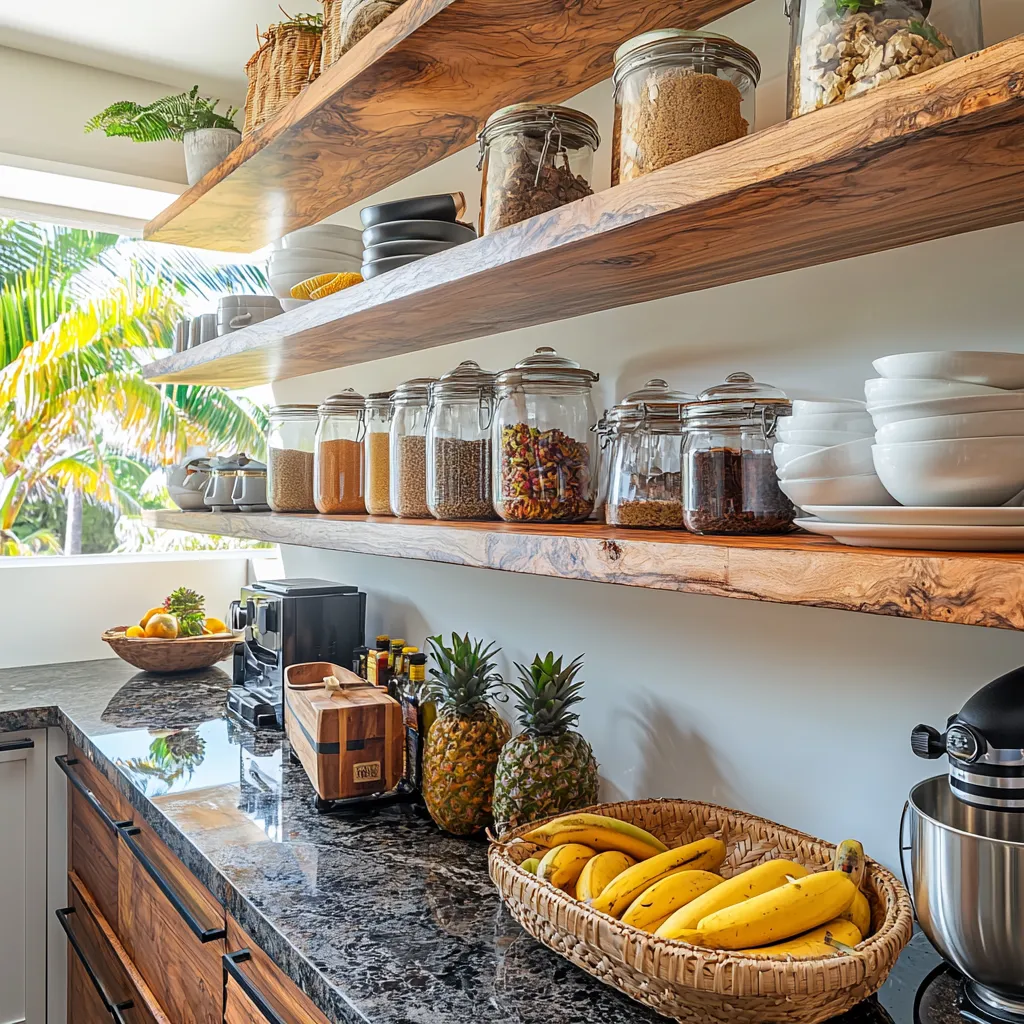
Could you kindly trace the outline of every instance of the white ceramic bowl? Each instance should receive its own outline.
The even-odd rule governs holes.
[[[982,412],[919,418],[899,421],[877,428],[876,441],[880,444],[903,443],[933,440],[1024,435],[1024,410],[1010,411]]]
[[[201,510],[206,511],[210,508],[206,503],[204,495],[205,489],[197,491],[179,486],[169,485],[168,490],[169,497],[178,508],[184,511],[194,511]]]
[[[280,249],[273,250],[268,257],[271,263],[284,261],[294,258],[315,259],[333,261],[340,257],[343,258],[362,259],[363,246],[361,242],[344,242],[334,249],[323,249],[312,247],[293,247],[286,250]]]
[[[873,366],[880,377],[893,379],[928,378],[971,383],[1005,389],[1024,389],[1024,354],[1013,352],[929,351],[890,355],[874,361]]]
[[[820,505],[890,505],[895,503],[877,476],[871,473],[854,476],[829,477],[779,481],[779,487],[797,507]]]
[[[876,378],[865,381],[865,394],[868,406],[924,401],[946,398],[1000,394],[1002,390],[981,385],[956,381],[929,379],[898,379]]]
[[[304,299],[295,299],[288,297],[281,297],[280,300],[283,310],[286,312],[300,307],[309,303],[312,300]]]
[[[773,448],[773,456],[777,469],[780,470],[794,459],[823,450],[822,446],[790,444],[783,442],[777,442]]]
[[[300,229],[283,236],[275,246],[286,250],[296,247],[311,247],[336,251],[339,246],[345,246],[345,252],[349,243],[358,243],[361,250],[362,244],[362,230],[339,225],[319,224]]]
[[[925,441],[893,444],[875,445],[872,451],[876,472],[888,491],[904,506],[992,506],[1004,504],[1024,489],[1024,437],[1011,436]]]
[[[900,421],[922,418],[985,412],[1024,410],[1024,391],[1001,391],[994,394],[930,400],[926,401],[878,405],[869,404],[868,409],[876,428]]]
[[[781,481],[828,477],[856,476],[875,473],[871,454],[875,438],[869,437],[846,443],[820,449],[814,452],[793,459],[778,469],[778,476]]]
[[[854,432],[874,433],[873,421],[865,410],[860,412],[846,412],[792,415],[778,418],[778,424],[790,430],[836,430]]]
[[[328,258],[307,258],[282,256],[280,259],[272,257],[269,264],[269,272],[271,276],[287,274],[300,274],[304,275],[300,280],[326,273],[359,272],[361,259],[340,255]]]
[[[777,431],[778,440],[790,444],[824,447],[842,444],[860,439],[866,436],[871,436],[870,428],[866,430],[847,431],[837,430],[794,430],[781,426]]]
[[[792,403],[792,411],[794,416],[812,415],[831,413],[840,413],[855,412],[865,413],[865,402],[861,400],[843,399],[794,399]]]

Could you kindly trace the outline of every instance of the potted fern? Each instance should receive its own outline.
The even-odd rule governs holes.
[[[120,101],[111,105],[88,121],[85,126],[86,133],[101,130],[109,137],[125,137],[137,142],[152,142],[170,140],[183,141],[188,184],[193,185],[225,159],[241,140],[241,134],[233,123],[237,108],[229,108],[223,115],[215,110],[220,101],[200,96],[198,84],[187,92],[162,98],[148,105],[141,105],[132,101]]]

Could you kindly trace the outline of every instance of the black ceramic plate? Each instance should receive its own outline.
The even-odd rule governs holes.
[[[412,255],[426,256],[449,249],[455,246],[455,242],[441,241],[417,240],[410,239],[385,242],[365,249],[362,257],[364,264],[380,259],[392,257]]]
[[[379,224],[366,228],[362,233],[362,240],[364,247],[369,248],[385,242],[415,240],[445,241],[459,244],[476,239],[476,231],[465,224],[426,219],[394,221]]]
[[[419,254],[411,255],[393,256],[364,263],[361,268],[361,273],[364,280],[368,280],[372,278],[425,258]]]
[[[465,208],[465,196],[461,193],[417,197],[363,208],[359,214],[364,228],[392,221],[416,219],[435,220],[454,223]]]

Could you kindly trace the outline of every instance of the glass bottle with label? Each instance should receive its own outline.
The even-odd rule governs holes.
[[[429,727],[437,716],[434,701],[429,699],[425,679],[426,654],[418,652],[409,655],[408,667],[398,699],[402,709],[406,735],[405,771],[404,788],[409,792],[419,793],[421,789],[422,773],[422,753]]]

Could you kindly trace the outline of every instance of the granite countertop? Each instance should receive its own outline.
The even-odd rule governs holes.
[[[254,733],[224,717],[228,676],[218,669],[167,678],[141,673],[117,659],[0,671],[0,731],[58,726],[86,753],[260,945],[333,1021],[378,1024],[464,1024],[483,1020],[527,1024],[653,1024],[666,1019],[610,989],[533,940],[507,915],[487,874],[486,843],[448,837],[409,805],[392,805],[325,816],[313,810],[313,792],[302,768],[289,764],[286,741],[280,733]],[[938,958],[920,936],[902,958],[882,995],[896,1021],[906,1019],[900,1009]],[[891,1020],[873,999],[843,1020]]]

